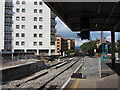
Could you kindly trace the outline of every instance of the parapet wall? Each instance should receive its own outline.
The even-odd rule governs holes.
[[[26,63],[28,64],[17,65],[12,67],[6,68],[0,70],[0,73],[2,73],[2,77],[0,77],[0,80],[2,80],[2,82],[9,81],[22,78],[29,75],[34,73],[45,68],[45,65],[43,61],[34,61],[36,62]]]

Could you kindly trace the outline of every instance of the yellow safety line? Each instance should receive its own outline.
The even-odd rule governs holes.
[[[75,90],[77,88],[80,81],[80,79],[77,79],[77,80],[73,88],[73,90]]]

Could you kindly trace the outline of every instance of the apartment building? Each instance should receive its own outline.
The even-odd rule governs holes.
[[[0,42],[0,51],[3,52],[22,53],[34,53],[37,55],[50,55],[54,53],[55,51],[55,35],[56,31],[55,26],[56,25],[55,18],[56,16],[53,11],[51,11],[49,7],[41,0],[1,0],[0,3],[0,26],[0,37],[1,35]]]
[[[66,38],[68,45],[68,50],[73,49],[75,49],[75,39],[67,38]]]
[[[55,51],[56,55],[60,55],[64,52],[66,52],[66,51],[71,49],[75,49],[75,40],[73,39],[67,38],[63,38],[59,35],[55,35],[56,40],[55,43],[55,48],[56,46]]]
[[[55,52],[56,54],[60,54],[61,53],[62,45],[62,37],[59,35],[55,35],[56,41],[55,40],[55,45],[56,49],[55,47]]]

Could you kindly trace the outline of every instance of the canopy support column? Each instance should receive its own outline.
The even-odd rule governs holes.
[[[111,32],[111,40],[112,48],[111,52],[112,58],[111,57],[112,61],[112,68],[115,68],[115,33],[112,29]]]

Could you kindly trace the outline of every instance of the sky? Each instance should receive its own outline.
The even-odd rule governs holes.
[[[84,42],[88,42],[88,40],[81,40],[81,39],[77,37],[77,33],[81,33],[79,32],[71,32],[73,31],[69,29],[71,28],[66,27],[68,26],[63,23],[65,22],[61,22],[63,21],[58,17],[55,18],[57,19],[55,19],[57,23],[56,27],[57,33],[55,33],[63,37],[64,38],[71,38],[75,39],[75,46],[78,47],[84,43]],[[90,32],[90,36],[92,37],[89,37],[93,40],[97,39],[96,38],[100,39],[100,33],[102,32],[98,31],[93,31],[95,32]],[[111,32],[109,31],[104,32],[106,31],[103,32],[103,37],[107,37],[105,38],[109,41],[111,41]],[[118,39],[118,37],[120,39],[120,37],[119,37],[118,36],[118,33],[115,33],[115,38],[116,42]]]

